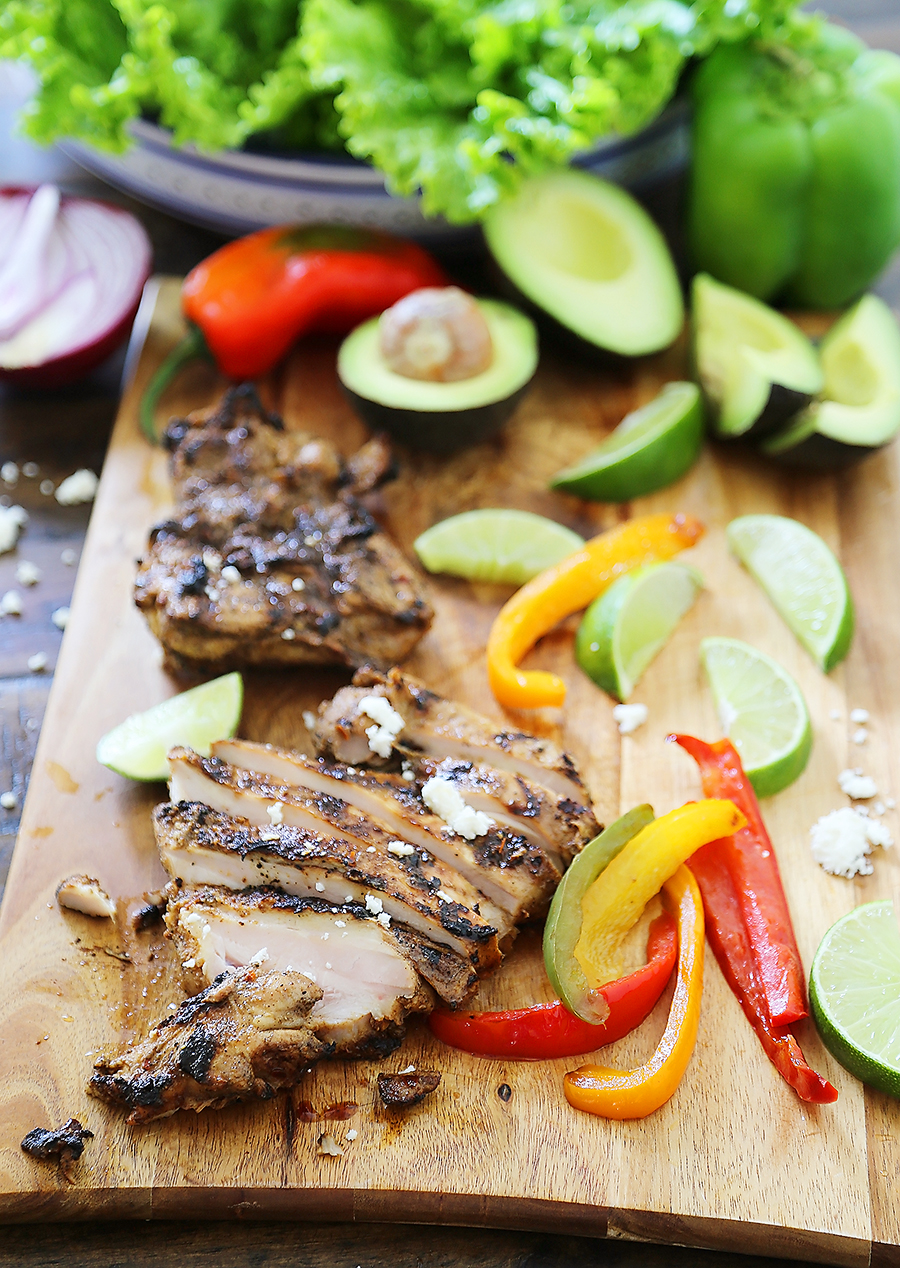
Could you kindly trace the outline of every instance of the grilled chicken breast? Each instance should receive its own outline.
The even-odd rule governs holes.
[[[360,703],[368,696],[383,696],[404,724],[397,734],[396,747],[409,749],[440,761],[448,758],[458,761],[487,764],[545,787],[580,810],[586,810],[588,797],[571,757],[550,740],[502,730],[489,719],[458,703],[446,700],[394,667],[386,675],[366,667],[355,674],[352,686],[339,690],[331,700],[321,705],[313,739],[319,755],[354,765],[385,766],[392,758],[379,753],[370,746],[370,716],[360,712]]]
[[[464,904],[444,889],[433,860],[424,863],[419,854],[399,857],[367,846],[348,834],[310,831],[287,823],[266,827],[205,804],[185,800],[156,807],[154,825],[162,863],[172,878],[190,885],[223,885],[235,890],[272,885],[295,897],[321,898],[333,906],[356,902],[376,915],[382,914],[461,956],[480,978],[494,969],[502,960],[500,938],[511,940],[512,927],[503,914],[466,885],[465,894],[472,904]],[[485,906],[496,919],[494,924],[486,917]],[[466,884],[459,877],[456,889]]]
[[[230,739],[213,745],[213,755],[243,770],[252,771],[274,783],[302,788],[313,794],[344,802],[400,840],[441,859],[518,922],[545,909],[560,877],[561,870],[534,841],[495,823],[481,835],[470,840],[456,832],[425,805],[419,785],[398,775],[379,774],[344,765],[315,761],[271,746]]]
[[[164,647],[171,667],[220,670],[251,664],[374,663],[387,666],[405,658],[430,625],[432,613],[413,568],[356,499],[386,476],[391,461],[383,441],[375,439],[345,464],[328,442],[285,430],[280,418],[264,410],[251,387],[231,389],[217,409],[200,411],[170,424],[164,439],[170,449],[175,498],[174,516],[153,528],[135,583],[135,601]]]
[[[233,891],[212,886],[180,890],[170,885],[165,921],[181,963],[186,988],[193,995],[212,983],[222,972],[260,962],[269,970],[301,973],[322,988],[322,997],[311,1008],[306,1023],[335,1055],[375,1057],[387,1055],[401,1043],[404,1032],[403,1023],[410,1013],[430,1011],[434,998],[391,933],[359,905],[344,905],[336,910],[320,899],[298,899],[270,890]]]
[[[162,1020],[144,1040],[118,1055],[107,1055],[97,1060],[88,1090],[101,1099],[128,1110],[128,1122],[136,1126],[171,1114],[180,1109],[202,1109],[248,1098],[268,1098],[296,1083],[304,1069],[328,1051],[307,1022],[311,1008],[322,998],[323,991],[303,974],[261,970],[251,966],[221,975],[215,983]]]

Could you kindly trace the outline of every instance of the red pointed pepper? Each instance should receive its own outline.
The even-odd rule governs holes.
[[[711,745],[686,735],[673,737],[700,765],[705,796],[729,798],[743,811],[749,824],[733,836],[704,846],[689,861],[703,897],[707,937],[721,969],[773,1065],[804,1101],[828,1104],[837,1099],[837,1089],[808,1066],[788,1024],[807,1015],[804,974],[775,855],[752,788],[733,746],[726,739]]]
[[[581,1055],[621,1038],[642,1023],[653,1009],[670,977],[675,964],[677,948],[676,926],[669,913],[663,913],[651,923],[648,935],[647,964],[630,974],[597,989],[609,1006],[609,1015],[603,1024],[592,1024],[575,1017],[558,1001],[502,1012],[469,1013],[438,1009],[429,1016],[431,1031],[445,1043],[477,1055],[512,1060],[534,1060]]]

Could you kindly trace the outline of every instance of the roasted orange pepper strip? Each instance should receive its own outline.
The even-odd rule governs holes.
[[[665,1030],[657,1049],[648,1061],[636,1069],[624,1072],[601,1066],[586,1065],[564,1077],[565,1097],[573,1107],[607,1118],[621,1120],[647,1117],[671,1098],[685,1072],[694,1048],[698,1029],[703,976],[704,924],[702,900],[694,876],[683,864],[663,888],[664,901],[675,916],[678,929],[679,951],[676,985]]]
[[[529,581],[503,606],[491,629],[487,649],[488,672],[491,688],[498,701],[506,707],[525,709],[562,705],[566,690],[563,679],[551,673],[519,670],[518,663],[531,647],[563,619],[585,608],[621,574],[651,562],[667,559],[696,543],[705,532],[703,524],[689,516],[659,514],[635,518],[586,542],[585,546]]]

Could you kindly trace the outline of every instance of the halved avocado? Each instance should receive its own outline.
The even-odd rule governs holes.
[[[823,398],[810,406],[792,425],[770,437],[760,446],[761,451],[788,466],[823,472],[839,470],[888,443],[900,430],[900,328],[892,311],[879,297],[867,294],[838,321],[819,346],[824,377]]]
[[[498,431],[514,411],[533,376],[539,359],[536,329],[528,317],[505,303],[480,298],[477,302],[487,322],[493,346],[493,361],[485,371],[466,379],[447,382],[424,381],[399,374],[388,366],[381,353],[378,317],[358,326],[344,341],[338,353],[338,375],[344,391],[361,416],[375,430],[386,430],[405,445],[437,453],[447,453],[484,439]]]
[[[697,375],[707,399],[714,434],[724,439],[747,435],[763,435],[787,425],[806,407],[822,387],[823,374],[812,342],[787,318],[755,298],[715,281],[708,274],[697,274],[693,287],[693,355]]]
[[[543,326],[550,334],[566,335],[565,343],[595,355],[600,350],[630,357],[655,352],[671,344],[683,326],[683,303],[677,274],[664,238],[645,210],[624,190],[587,173],[571,169],[563,169],[525,181],[515,196],[492,208],[483,225],[486,242],[498,266],[520,297],[544,316]]]

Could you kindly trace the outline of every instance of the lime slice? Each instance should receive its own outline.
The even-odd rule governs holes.
[[[829,548],[817,534],[796,520],[774,515],[757,514],[740,517],[729,524],[726,533],[730,549],[746,567],[794,634],[820,667],[827,672],[846,656],[853,635],[854,615],[852,600],[842,568]]]
[[[805,701],[795,681],[777,662],[758,650],[738,640],[718,637],[704,639],[701,644],[701,656],[710,682],[722,727],[739,752],[744,769],[759,797],[770,796],[791,784],[806,767],[812,744],[812,731]]]
[[[575,650],[578,664],[600,687],[623,702],[627,700],[640,677],[667,640],[682,617],[691,606],[703,584],[702,577],[693,569],[680,563],[662,562],[637,569],[617,579],[587,610],[576,635]]]
[[[682,476],[695,462],[701,450],[703,435],[703,416],[700,393],[695,383],[673,382],[666,385],[653,401],[626,416],[602,445],[576,464],[559,472],[551,482],[551,486],[593,500],[622,502],[667,486]]]
[[[126,777],[146,782],[168,779],[167,752],[175,745],[187,746],[208,757],[213,741],[234,736],[240,719],[243,700],[243,686],[241,674],[233,672],[165,700],[142,713],[133,715],[102,737],[97,746],[96,755],[99,762]]]
[[[415,539],[414,548],[427,571],[447,573],[471,580],[509,583],[519,586],[584,545],[584,539],[556,522],[530,512],[510,509],[481,509],[462,513],[435,524]]]
[[[825,1045],[838,1061],[859,1079],[892,1096],[900,1097],[900,932],[891,901],[878,901],[857,907],[832,926],[822,939],[813,961],[810,979],[810,1003],[813,1017]]]

